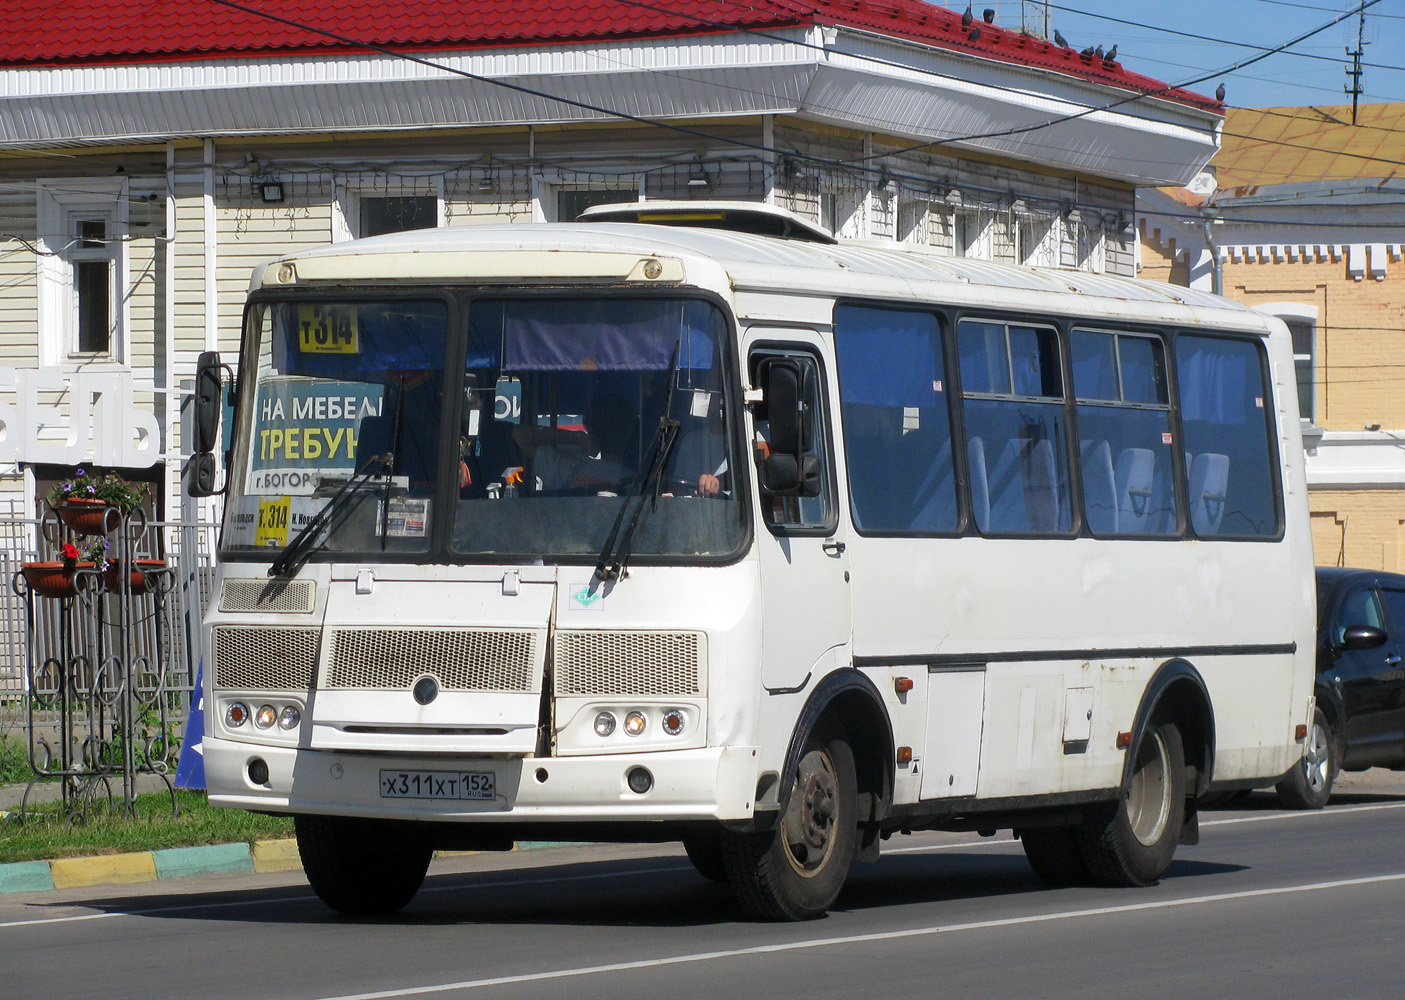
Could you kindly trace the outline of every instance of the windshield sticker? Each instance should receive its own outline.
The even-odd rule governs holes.
[[[324,304],[303,304],[298,306],[297,324],[299,348],[301,353],[324,354],[361,354],[360,349],[355,307]]]
[[[573,585],[570,589],[570,603],[576,608],[586,610],[599,610],[604,606],[600,603],[603,596],[603,590],[597,587],[593,590],[591,585]]]
[[[346,478],[354,473],[357,443],[364,420],[383,416],[385,387],[378,384],[292,377],[268,380],[258,385],[248,493],[258,495],[311,495],[325,477]]]
[[[287,495],[259,503],[255,545],[259,547],[284,547],[287,543],[291,498]]]
[[[388,508],[378,503],[378,514],[376,528],[377,537],[381,536],[381,523],[385,524],[385,533],[387,537],[421,538],[426,537],[430,498],[390,498]]]

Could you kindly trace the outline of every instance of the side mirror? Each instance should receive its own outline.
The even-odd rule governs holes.
[[[819,496],[821,491],[821,468],[818,456],[809,454],[797,457],[790,454],[774,452],[763,463],[761,469],[761,487],[767,494],[785,496],[812,497]]]
[[[196,454],[209,454],[215,450],[222,409],[222,368],[218,352],[208,351],[200,354],[198,359],[194,392],[194,411],[192,452]]]
[[[762,370],[768,420],[768,439],[772,452],[786,453],[797,457],[810,449],[813,441],[813,415],[809,409],[808,400],[810,396],[810,367],[796,358],[778,357],[767,359]]]
[[[1346,649],[1361,650],[1374,649],[1384,645],[1388,637],[1385,631],[1377,627],[1366,625],[1349,625],[1344,628],[1339,648]]]
[[[213,454],[209,452],[193,454],[187,464],[184,476],[188,494],[193,497],[206,497],[215,495],[216,462]]]

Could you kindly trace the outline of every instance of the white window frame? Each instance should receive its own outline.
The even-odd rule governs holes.
[[[1318,398],[1315,363],[1316,338],[1320,313],[1318,306],[1299,302],[1283,301],[1259,304],[1253,308],[1257,312],[1276,317],[1287,324],[1289,320],[1310,324],[1309,354],[1293,354],[1295,373],[1295,391],[1298,384],[1297,376],[1301,370],[1307,369],[1310,407],[1308,413],[1299,415],[1304,426],[1317,426],[1315,418]]]
[[[433,191],[425,191],[423,186],[410,183],[377,184],[372,182],[354,184],[341,182],[336,185],[331,214],[332,242],[342,242],[361,237],[361,204],[363,198],[432,197],[436,199],[436,227],[444,227],[446,223],[446,213],[442,178],[436,178]]]
[[[646,201],[645,175],[641,173],[636,177],[627,175],[618,183],[601,180],[581,181],[556,170],[548,170],[532,177],[532,222],[559,222],[559,194],[562,189],[633,192],[637,204]]]
[[[36,218],[41,252],[37,260],[39,358],[40,366],[72,366],[106,362],[124,365],[128,355],[127,333],[130,328],[129,255],[125,237],[129,231],[128,178],[73,178],[36,181]],[[75,264],[94,260],[109,260],[109,339],[107,351],[87,352],[78,350],[79,306]],[[81,247],[78,238],[79,221],[100,220],[106,223],[106,244],[100,248]]]
[[[953,251],[955,256],[992,261],[994,255],[993,245],[994,211],[977,206],[963,206],[955,209],[953,216]],[[971,226],[975,226],[975,233],[971,233]]]
[[[1017,244],[1016,251],[1020,263],[1031,266],[1058,267],[1058,253],[1059,229],[1057,216],[1052,215],[1024,214],[1014,213],[1014,219]],[[1031,247],[1029,238],[1034,227],[1043,225],[1044,229],[1039,239]]]

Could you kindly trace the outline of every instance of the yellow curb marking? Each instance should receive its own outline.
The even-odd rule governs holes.
[[[111,883],[131,883],[155,880],[157,875],[154,857],[150,852],[142,852],[80,858],[58,859],[51,862],[51,873],[55,888],[69,888]]]
[[[295,838],[277,840],[259,841],[252,846],[252,859],[254,870],[261,873],[294,870],[301,868],[301,862]]]

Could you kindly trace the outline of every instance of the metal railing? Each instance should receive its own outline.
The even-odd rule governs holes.
[[[59,726],[61,712],[52,695],[56,679],[46,677],[44,663],[100,663],[103,655],[101,643],[113,644],[112,629],[117,616],[98,610],[107,627],[99,630],[69,630],[65,641],[62,601],[26,599],[13,582],[26,562],[61,558],[52,544],[43,538],[39,520],[0,516],[0,738],[27,741],[36,729]],[[161,662],[164,675],[163,687],[178,737],[188,713],[191,694],[203,654],[200,625],[213,581],[217,525],[171,521],[148,523],[135,544],[134,557],[165,560],[170,572],[167,586],[132,595],[123,637],[133,662]]]

